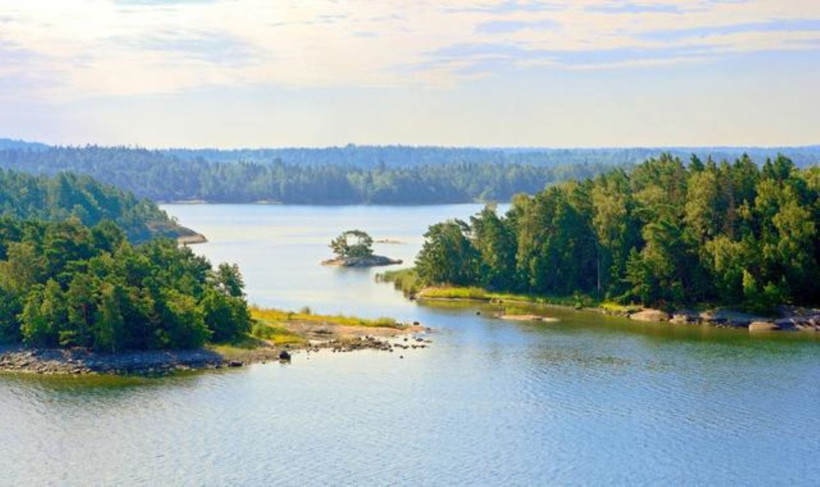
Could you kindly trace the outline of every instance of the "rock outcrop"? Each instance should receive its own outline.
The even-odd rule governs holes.
[[[330,266],[353,267],[365,267],[384,266],[397,264],[401,264],[402,260],[388,258],[388,257],[376,255],[370,255],[372,256],[360,257],[347,257],[330,259],[321,262],[322,265]]]

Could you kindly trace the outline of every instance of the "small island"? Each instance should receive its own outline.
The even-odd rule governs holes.
[[[365,232],[360,230],[347,230],[331,241],[330,246],[335,256],[334,258],[322,261],[321,265],[348,267],[365,267],[384,266],[397,264],[401,264],[402,260],[387,257],[373,254],[372,246],[373,240],[371,236]]]

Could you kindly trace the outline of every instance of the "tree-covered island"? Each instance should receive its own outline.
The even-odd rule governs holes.
[[[384,276],[409,292],[439,298],[517,299],[549,301],[632,311],[627,306],[659,308],[661,320],[677,310],[680,321],[698,321],[693,310],[718,306],[771,317],[800,306],[810,315],[820,314],[814,307],[820,306],[820,237],[820,167],[799,169],[783,155],[758,166],[747,156],[730,163],[692,158],[688,165],[678,158],[663,154],[628,171],[618,169],[593,178],[556,185],[530,196],[518,195],[506,215],[500,217],[491,205],[466,222],[455,220],[431,225],[413,270],[390,273]],[[807,318],[806,327],[817,329],[816,318]],[[780,327],[794,328],[785,322],[778,322]]]
[[[0,170],[0,370],[33,371],[45,373],[120,372],[152,372],[184,367],[218,366],[224,363],[278,358],[283,348],[332,346],[341,350],[393,347],[378,339],[359,340],[359,336],[390,335],[418,330],[388,319],[364,320],[347,317],[313,316],[311,312],[293,313],[249,308],[244,292],[244,281],[237,266],[223,263],[215,267],[172,237],[195,234],[169,219],[155,204],[82,176],[63,174],[50,178]],[[321,345],[308,341],[319,324],[325,331]]]
[[[358,230],[348,230],[333,239],[329,245],[335,256],[333,259],[323,261],[321,265],[329,265],[345,267],[364,267],[381,266],[397,264],[401,264],[402,260],[392,259],[384,256],[374,255],[372,247],[373,243],[372,237],[364,231]]]

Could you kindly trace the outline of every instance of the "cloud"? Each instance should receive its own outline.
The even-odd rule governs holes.
[[[221,0],[113,0],[113,3],[120,5],[133,6],[167,6],[172,5],[195,4],[202,4],[215,3]]]
[[[122,37],[112,37],[109,43],[121,45],[124,49],[137,51],[167,53],[174,56],[175,60],[184,59],[200,61],[215,65],[238,66],[247,65],[262,57],[263,53],[255,46],[233,35],[222,32],[183,32],[168,30],[154,33],[148,36]]]
[[[521,1],[495,0],[435,2],[431,0],[340,1],[264,0],[77,0],[70,2],[0,0],[3,13],[0,34],[0,72],[17,79],[5,81],[19,91],[26,80],[48,75],[53,81],[40,96],[70,98],[84,96],[170,93],[206,86],[310,86],[327,87],[454,86],[477,77],[503,76],[517,70],[538,69],[558,70],[631,68],[714,60],[740,53],[820,50],[820,10],[813,1],[791,0],[716,1],[712,0],[646,0],[630,2],[611,0],[583,0]]]
[[[479,33],[496,34],[502,34],[515,32],[523,30],[538,30],[554,28],[558,26],[557,23],[548,19],[533,21],[509,20],[497,20],[485,22],[477,25],[475,30]]]

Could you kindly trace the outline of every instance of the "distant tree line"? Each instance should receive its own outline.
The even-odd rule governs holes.
[[[0,215],[21,219],[60,221],[75,217],[83,224],[92,226],[109,219],[123,229],[130,240],[135,242],[144,241],[156,236],[176,237],[188,231],[174,222],[150,200],[137,198],[132,194],[113,187],[101,184],[88,176],[65,173],[59,173],[53,177],[35,176],[21,172],[0,169]]]
[[[589,294],[620,301],[662,306],[709,302],[735,305],[756,311],[770,311],[782,303],[820,305],[820,234],[820,168],[797,169],[789,158],[778,156],[759,167],[749,157],[718,163],[693,157],[687,166],[679,158],[666,154],[628,170],[618,169],[584,180],[553,186],[532,196],[518,195],[505,216],[499,216],[491,206],[466,222],[456,220],[431,225],[415,266],[420,279],[425,283],[483,287],[495,290],[558,295]]]
[[[214,162],[200,158],[191,159],[178,157],[172,153],[128,148],[107,148],[91,146],[83,148],[10,149],[0,150],[0,167],[33,173],[51,175],[68,171],[89,175],[98,180],[156,201],[202,200],[219,203],[243,203],[263,201],[299,204],[433,204],[496,200],[507,201],[516,193],[534,193],[553,183],[570,179],[590,177],[612,167],[603,163],[586,163],[546,165],[489,161],[480,163],[476,157],[466,161],[450,157],[447,164],[427,163],[410,167],[400,167],[385,163],[356,165],[347,163],[301,164],[286,162],[279,158],[266,162]]]

